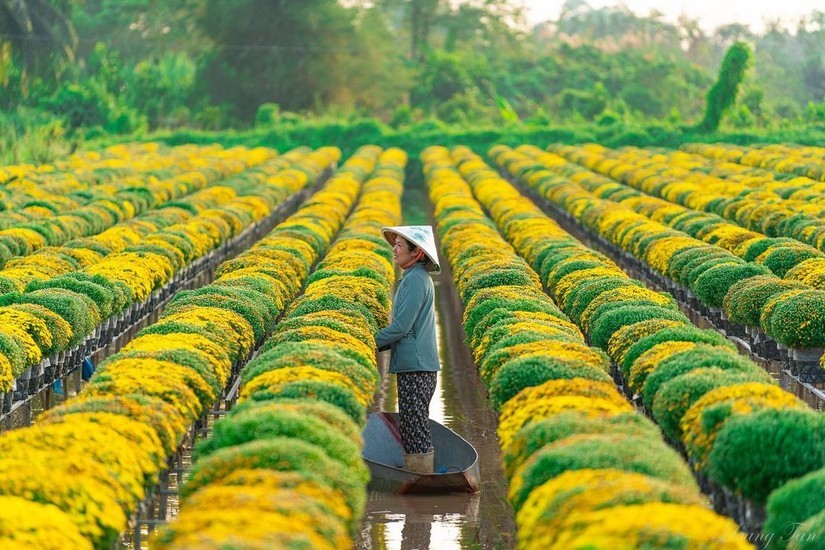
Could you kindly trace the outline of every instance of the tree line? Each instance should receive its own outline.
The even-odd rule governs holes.
[[[749,43],[753,52],[738,99],[726,105],[727,124],[737,127],[784,125],[825,120],[825,22],[825,12],[814,12],[792,28],[773,23],[760,35],[737,23],[708,32],[686,16],[672,24],[661,13],[637,14],[623,7],[593,8],[584,0],[567,0],[558,19],[529,27],[519,2],[512,0],[300,0],[235,0],[226,3],[197,0],[0,0],[0,120],[10,130],[38,124],[48,136],[120,134],[167,128],[219,129],[297,123],[320,117],[344,120],[373,117],[396,128],[417,124],[482,125],[508,124],[549,125],[658,121],[670,124],[699,124],[706,115],[706,98],[726,53],[735,42]]]

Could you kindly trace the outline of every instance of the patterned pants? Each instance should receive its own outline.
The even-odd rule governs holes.
[[[437,378],[437,372],[416,371],[397,373],[398,401],[401,434],[406,453],[411,454],[425,453],[432,450],[432,439],[429,424],[429,403],[434,394]]]

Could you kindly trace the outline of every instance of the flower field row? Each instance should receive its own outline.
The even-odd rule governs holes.
[[[771,144],[759,146],[740,146],[728,144],[707,144],[693,143],[683,145],[681,149],[688,152],[697,153],[715,159],[722,159],[748,166],[763,168],[772,170],[786,174],[793,174],[825,182],[825,155],[822,148],[798,145],[780,144]]]
[[[718,246],[747,261],[762,265],[778,276],[790,281],[806,282],[817,288],[825,288],[825,255],[815,248],[791,238],[773,238],[724,220],[733,217],[735,222],[742,212],[756,214],[776,223],[780,228],[799,209],[795,207],[783,207],[776,211],[766,213],[766,208],[772,204],[750,194],[743,200],[726,201],[720,193],[706,191],[697,184],[688,184],[679,179],[666,184],[666,179],[650,176],[647,168],[633,169],[623,164],[612,169],[608,158],[603,164],[597,154],[584,159],[577,151],[572,151],[553,146],[554,150],[601,173],[613,173],[624,182],[635,181],[647,174],[643,182],[644,192],[659,189],[655,194],[674,197],[669,192],[672,183],[680,202],[688,202],[688,208],[629,189],[602,175],[596,174],[575,164],[564,162],[554,154],[545,154],[536,148],[524,147],[519,149],[546,166],[551,166],[553,172],[561,176],[571,178],[598,197],[617,202],[651,219],[703,241]],[[825,223],[821,220],[796,227],[815,230],[807,233],[815,242],[820,240],[825,247]],[[697,203],[689,200],[699,194],[700,203],[724,213],[724,218],[720,215],[692,210]],[[700,191],[685,192],[685,187],[696,186]]]
[[[822,208],[825,200],[821,193],[825,190],[825,183],[805,176],[798,176],[716,159],[682,150],[656,149],[649,149],[634,147],[624,147],[617,151],[604,150],[612,155],[627,155],[650,166],[666,163],[669,168],[662,167],[662,175],[683,177],[686,181],[714,187],[715,192],[723,192],[732,197],[744,197],[756,193],[773,203],[791,204],[819,217],[823,216]],[[742,212],[744,216],[750,217],[751,213]],[[788,202],[782,203],[780,199]]]
[[[0,286],[7,292],[22,291],[31,286],[37,286],[56,277],[75,271],[87,268],[113,253],[120,253],[132,247],[154,245],[171,249],[162,230],[187,221],[209,209],[220,206],[240,197],[268,193],[272,194],[272,202],[277,204],[283,197],[283,193],[292,194],[303,186],[307,179],[305,174],[295,169],[289,170],[293,164],[306,156],[303,151],[295,150],[284,155],[267,160],[246,171],[213,184],[130,219],[120,222],[91,237],[74,239],[61,246],[51,246],[39,249],[28,256],[12,259],[0,272]],[[174,253],[176,263],[189,262],[195,257],[197,245],[182,248],[178,242],[181,254]]]
[[[96,185],[119,177],[142,173],[156,173],[166,170],[175,170],[177,163],[186,162],[186,158],[191,158],[191,151],[197,149],[219,151],[223,148],[218,145],[205,146],[183,145],[170,148],[156,142],[134,142],[125,144],[112,145],[101,150],[80,150],[63,158],[59,158],[50,164],[21,164],[0,166],[0,186],[21,189],[43,189],[51,193],[62,194]]]
[[[0,300],[0,390],[9,392],[15,379],[31,367],[42,364],[43,360],[50,357],[49,363],[55,363],[55,354],[73,349],[88,341],[106,323],[115,318],[131,317],[155,293],[168,286],[179,272],[194,260],[203,257],[271,212],[288,197],[303,187],[339,156],[337,150],[323,149],[309,155],[300,151],[282,156],[283,162],[273,163],[271,174],[264,172],[237,188],[242,193],[222,204],[142,237],[132,231],[133,245],[102,257],[105,246],[97,242],[75,249],[84,255],[58,249],[52,254],[37,255],[47,266],[34,273],[24,292],[5,293]],[[49,272],[62,258],[69,268],[57,277],[48,278]],[[85,258],[86,265],[79,270],[69,271],[73,266],[67,260]],[[302,169],[281,169],[293,163]],[[114,247],[114,238],[105,242]],[[187,203],[181,200],[178,205],[185,208]]]
[[[557,174],[553,168],[563,161],[557,156],[555,164],[545,163],[546,155],[538,161],[518,150],[512,151],[505,147],[496,147],[491,153],[514,177],[518,176],[540,195],[570,214],[575,220],[594,231],[613,246],[643,263],[655,272],[691,292],[704,306],[722,309],[731,321],[750,327],[758,327],[778,342],[790,348],[825,348],[825,291],[814,289],[804,283],[780,279],[763,266],[740,258],[722,247],[701,241],[635,212],[617,202],[596,197],[576,181]]]
[[[599,196],[631,205],[636,210],[644,209],[656,215],[656,220],[708,242],[716,243],[741,257],[751,256],[782,278],[789,269],[810,258],[825,259],[825,203],[818,204],[810,199],[785,199],[761,186],[754,188],[684,169],[678,169],[666,162],[660,162],[649,150],[633,149],[618,153],[599,146],[576,147],[555,145],[548,148],[554,153],[586,167],[603,176],[609,176],[642,192],[636,194],[628,193],[624,187],[611,187],[613,180],[579,170],[575,165],[565,167],[566,175],[577,174],[577,181]],[[784,194],[789,191],[787,182],[781,182],[779,190]],[[803,192],[819,195],[814,189],[802,188]],[[817,183],[817,187],[825,187],[824,183]],[[656,200],[649,194],[667,201]],[[536,156],[537,148],[531,156]]]
[[[714,289],[715,297],[706,293],[709,288],[701,288],[696,293],[703,302],[710,307],[723,308],[732,321],[748,327],[759,327],[766,331],[771,320],[761,321],[762,310],[749,309],[743,313],[742,308],[751,306],[731,299],[740,295],[739,291],[748,287],[781,284],[784,289],[807,290],[825,290],[825,255],[815,248],[787,238],[769,238],[762,234],[727,223],[717,215],[698,212],[629,190],[606,178],[562,161],[553,154],[544,154],[535,148],[525,147],[520,149],[547,166],[551,166],[554,173],[570,177],[598,197],[617,202],[649,218],[701,240],[725,249],[744,260],[766,267],[783,281],[778,281],[772,277],[759,277],[759,272],[751,268],[750,275],[739,282],[735,292],[722,294],[721,289]],[[809,220],[796,228],[804,228],[808,236],[825,247],[825,224],[821,221],[814,223]],[[800,221],[802,214],[793,213],[800,209],[796,206],[772,214],[767,218],[781,228],[786,221]],[[648,174],[642,184],[657,187],[659,181],[644,170],[630,170],[626,164],[614,169],[625,169],[620,177],[623,181]],[[737,216],[742,212],[758,212],[761,201],[754,200],[750,206],[734,202],[724,209],[726,217]],[[613,172],[609,165],[599,164],[599,160],[584,159],[580,153],[567,149],[565,155],[589,166],[595,164],[594,168],[601,172]],[[777,340],[791,347],[821,347],[824,338],[811,340],[801,345],[784,335]],[[700,191],[706,197],[716,196],[712,200],[721,200],[720,196],[712,192]],[[684,189],[686,184],[676,182],[674,186]],[[562,153],[563,146],[551,148]],[[721,254],[721,263],[730,263]],[[731,298],[726,305],[724,299],[729,293]],[[665,184],[660,190],[666,190],[669,184]],[[775,336],[775,330],[768,335]]]
[[[552,265],[576,254],[586,261],[596,258],[546,217],[533,216],[524,199],[467,149],[429,148],[421,155],[443,249],[453,269],[456,286],[465,305],[464,322],[467,339],[499,416],[499,435],[510,485],[508,498],[516,510],[519,548],[638,547],[679,539],[683,545],[712,548],[749,548],[733,522],[708,510],[688,467],[662,439],[654,424],[637,414],[617,390],[610,375],[610,361],[604,352],[587,346],[582,332],[543,291],[539,271],[532,269],[500,235],[472,194],[475,189],[480,200],[495,209],[493,216],[518,250],[526,251],[532,265]],[[632,318],[613,315],[606,306],[587,311],[587,319],[608,337]],[[567,268],[557,275],[569,293],[579,294],[591,281]],[[672,300],[651,295],[651,312],[665,311]],[[604,264],[590,274],[618,278],[618,268]],[[673,313],[662,320],[672,322],[680,316]]]
[[[755,502],[764,502],[775,489],[778,495],[794,486],[792,480],[825,467],[825,424],[821,415],[807,408],[798,398],[776,386],[767,373],[748,359],[738,355],[734,347],[715,331],[697,329],[679,312],[672,297],[648,289],[628,277],[608,258],[568,239],[552,239],[542,225],[556,226],[536,206],[522,198],[516,189],[470,155],[461,167],[484,205],[488,207],[507,237],[542,275],[546,287],[595,345],[605,349],[618,367],[631,392],[639,394],[645,406],[670,440],[681,443],[694,468],[719,484]],[[766,529],[779,536],[785,527],[774,517],[785,512],[769,503],[769,517]],[[798,524],[814,514],[795,508]]]
[[[115,145],[100,151],[84,151],[76,153],[54,164],[34,165],[16,165],[0,167],[0,211],[4,214],[19,209],[24,210],[38,205],[29,203],[43,199],[49,200],[59,196],[66,196],[82,204],[87,202],[97,186],[105,185],[115,189],[122,189],[140,181],[137,177],[169,178],[183,171],[190,171],[203,164],[202,155],[213,155],[224,156],[223,149],[219,146],[202,147],[187,145],[170,148],[162,147],[156,143],[134,143],[126,145]],[[28,212],[36,215],[37,209]],[[5,228],[5,221],[0,227]]]
[[[279,258],[278,262],[303,260],[301,282],[316,259],[324,256],[309,278],[304,294],[291,304],[258,355],[242,372],[242,402],[215,425],[212,436],[198,446],[192,474],[183,489],[183,502],[179,519],[166,527],[156,540],[158,548],[224,548],[228,546],[264,548],[301,547],[320,549],[350,548],[363,511],[368,472],[361,458],[361,433],[378,381],[373,334],[386,323],[390,306],[389,291],[395,276],[388,249],[380,235],[380,227],[400,223],[400,199],[406,155],[393,148],[381,154],[371,178],[361,186],[356,177],[347,183],[347,188],[317,194],[311,209],[302,212],[267,239],[272,247],[295,251],[299,257]],[[249,275],[277,266],[259,261],[253,254],[241,258]],[[337,232],[338,236],[325,255],[324,251]]]
[[[160,321],[141,331],[126,347],[103,362],[78,397],[42,414],[37,425],[0,435],[0,448],[5,449],[0,463],[0,495],[26,496],[32,512],[26,531],[3,532],[3,544],[18,545],[21,540],[31,541],[32,547],[110,548],[118,534],[127,526],[127,517],[142,499],[192,423],[200,417],[222,391],[233,372],[265,337],[281,309],[297,292],[309,268],[294,251],[309,248],[300,227],[287,221],[280,230],[295,233],[294,242],[269,245],[266,239],[245,254],[243,259],[223,263],[219,279],[204,288],[177,293],[164,311]],[[326,184],[324,193],[336,202],[351,192],[353,181],[378,154],[369,150],[352,159]],[[337,149],[326,148],[310,155],[315,160],[306,167],[328,165],[339,156]],[[50,545],[54,524],[64,527],[59,544]]]
[[[274,155],[274,151],[262,148],[248,150],[239,148],[221,152],[208,148],[202,151],[197,149],[189,151],[194,157],[187,162],[180,161],[183,166],[192,165],[194,170],[181,171],[169,178],[160,179],[149,175],[127,177],[114,184],[99,185],[87,194],[88,200],[82,205],[69,196],[49,195],[27,203],[24,211],[4,212],[0,231],[0,268],[13,258],[27,255],[40,248],[62,245],[72,240],[95,235],[120,222],[189,194],[219,180],[266,161]]]

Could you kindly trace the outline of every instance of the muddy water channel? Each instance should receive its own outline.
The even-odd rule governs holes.
[[[506,549],[513,548],[515,539],[512,509],[505,499],[507,485],[501,469],[501,454],[496,435],[496,415],[491,411],[485,391],[464,341],[464,335],[461,324],[461,307],[455,292],[450,271],[446,268],[441,275],[435,277],[439,353],[442,367],[430,409],[430,417],[458,433],[478,450],[481,479],[481,492],[472,495],[462,494],[426,496],[422,495],[396,495],[370,491],[356,546],[360,550],[399,550]],[[395,376],[387,374],[388,353],[381,354],[382,384],[372,410],[397,411]]]

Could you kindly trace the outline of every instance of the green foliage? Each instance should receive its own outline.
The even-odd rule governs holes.
[[[505,469],[510,477],[518,466],[535,453],[545,446],[575,435],[586,434],[619,434],[633,436],[641,436],[651,439],[659,438],[659,432],[655,425],[645,417],[636,413],[625,413],[609,416],[589,417],[577,412],[566,412],[554,415],[550,418],[529,423],[516,433],[507,448],[508,452],[504,456]]]
[[[731,286],[724,299],[722,307],[732,322],[752,327],[758,327],[760,323],[760,318],[763,308],[769,299],[776,294],[796,288],[804,288],[803,284],[790,281],[785,281],[773,275],[766,275],[740,280]]]
[[[128,79],[129,104],[148,119],[150,127],[178,127],[190,123],[192,99],[197,84],[196,77],[197,68],[194,60],[187,53],[167,53],[156,59],[145,59],[136,64]]]
[[[502,406],[524,388],[536,386],[550,380],[580,378],[586,378],[592,380],[609,382],[613,380],[604,369],[582,361],[557,358],[546,355],[518,357],[506,362],[498,369],[493,377],[490,387],[490,398],[496,410],[500,410]]]
[[[816,550],[821,546],[821,542],[825,537],[825,512],[819,512],[804,522],[794,534],[788,547],[793,550]]]
[[[772,537],[768,549],[777,550],[786,548],[791,536],[796,533],[798,526],[825,510],[825,501],[821,498],[825,491],[825,469],[821,469],[791,481],[771,493],[766,503],[766,518],[763,528],[763,533]]]
[[[633,305],[625,304],[605,311],[601,316],[592,318],[590,337],[593,346],[605,349],[610,338],[616,331],[625,326],[649,319],[667,319],[677,321],[686,321],[686,317],[678,309],[674,308],[644,304]]]
[[[196,290],[186,290],[178,292],[169,303],[165,311],[169,313],[186,309],[192,306],[213,307],[224,309],[235,312],[244,318],[252,327],[256,341],[260,341],[264,336],[271,322],[279,312],[277,305],[273,299],[253,290],[235,287],[223,287],[216,285],[209,285]]]
[[[351,439],[343,437],[338,428],[313,415],[309,410],[296,410],[289,407],[258,407],[245,409],[238,413],[233,411],[230,415],[215,424],[212,436],[198,445],[196,459],[200,459],[220,449],[258,440],[265,440],[283,437],[299,439],[320,447],[331,458],[339,462],[365,483],[369,474],[361,458],[359,445]]]
[[[521,266],[515,266],[507,268],[502,268],[478,272],[469,278],[463,286],[460,291],[462,302],[466,303],[472,298],[474,294],[482,289],[505,285],[510,286],[533,286],[533,282],[528,274],[529,267],[525,265]]]
[[[476,326],[492,311],[500,308],[508,311],[539,312],[548,314],[563,320],[568,319],[549,298],[537,289],[530,287],[520,289],[523,297],[517,298],[509,298],[501,296],[502,291],[512,290],[512,288],[504,287],[492,287],[478,290],[466,307],[464,326],[468,337],[476,337]]]
[[[757,264],[730,264],[726,263],[709,268],[696,279],[692,289],[701,302],[707,306],[721,308],[730,288],[736,283],[743,280],[748,281],[757,276],[770,274],[767,268]]]
[[[256,127],[270,127],[279,122],[280,116],[280,107],[274,103],[264,103],[259,105],[255,115],[254,123]]]
[[[787,271],[804,261],[813,258],[819,258],[823,257],[822,253],[813,247],[794,245],[796,246],[787,246],[777,247],[771,250],[761,259],[761,263],[768,268],[779,277],[784,277]]]
[[[60,86],[51,97],[42,99],[42,108],[64,119],[68,128],[72,131],[97,128],[102,131],[117,134],[133,133],[142,129],[144,124],[142,119],[135,109],[126,105],[121,98],[115,97],[101,82],[94,78],[79,82],[69,82]]]
[[[765,331],[773,337],[780,343],[792,348],[808,348],[825,347],[825,291],[817,290],[809,290],[780,301],[770,314],[764,327]],[[799,322],[804,319],[804,323]]]
[[[749,63],[753,56],[750,48],[745,42],[736,42],[728,50],[720,68],[717,80],[708,92],[705,116],[697,127],[700,131],[709,132],[716,131],[719,127],[722,117],[735,101]]]
[[[625,376],[629,376],[631,365],[644,353],[656,345],[665,342],[684,342],[705,343],[717,346],[724,346],[736,351],[735,346],[715,330],[703,330],[691,324],[686,324],[682,326],[664,328],[644,337],[632,345],[627,351],[620,367]]]
[[[267,388],[258,391],[249,396],[249,402],[252,403],[276,401],[282,399],[299,399],[304,398],[327,403],[337,408],[360,427],[366,423],[366,409],[358,400],[352,390],[333,383],[314,380],[308,381],[295,381],[280,385],[277,389]]]
[[[324,484],[342,492],[354,516],[359,517],[363,510],[365,495],[363,482],[343,465],[329,457],[320,447],[295,438],[276,437],[270,439],[254,441],[218,450],[193,465],[187,482],[181,489],[182,496],[186,498],[203,486],[217,482],[239,469],[269,469],[279,471],[296,471],[312,478],[321,478]]]
[[[695,481],[688,467],[678,453],[658,438],[635,435],[613,434],[593,434],[572,436],[543,447],[526,462],[521,473],[524,483],[511,503],[518,512],[532,490],[560,474],[570,470],[610,468],[640,473],[678,485],[697,490]]]
[[[352,350],[344,349],[333,349],[329,346],[320,346],[311,342],[293,341],[282,341],[269,344],[270,338],[260,354],[243,369],[242,378],[246,384],[259,375],[278,369],[299,366],[310,366],[325,370],[344,374],[351,378],[360,387],[372,387],[378,382],[378,376],[368,360]]]
[[[756,377],[759,381],[770,382],[770,375],[763,369],[748,359],[740,355],[730,347],[710,344],[700,344],[694,347],[674,354],[662,360],[657,367],[646,379],[642,390],[643,402],[650,411],[653,407],[656,397],[663,386],[675,378],[698,369],[720,369],[724,371],[732,371],[747,372]]]
[[[708,458],[708,474],[715,481],[757,502],[764,502],[771,492],[793,479],[825,467],[825,419],[820,413],[810,410],[794,410],[768,409],[756,413],[734,417],[728,420],[719,432]]]
[[[653,400],[652,415],[663,431],[672,441],[680,441],[682,433],[679,422],[692,405],[707,392],[718,387],[751,382],[766,382],[765,377],[759,375],[758,371],[744,371],[730,370],[726,371],[716,367],[695,369],[674,378],[663,384]]]
[[[0,110],[0,164],[17,164],[26,161],[39,164],[49,162],[58,157],[66,155],[78,145],[77,141],[66,139],[66,131],[65,122],[45,111],[24,107],[18,107],[7,112]]]

